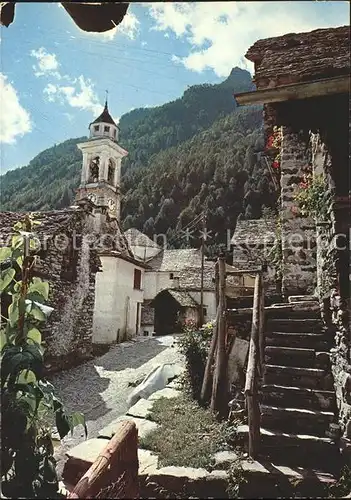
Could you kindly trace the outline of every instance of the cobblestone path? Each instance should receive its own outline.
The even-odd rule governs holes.
[[[101,429],[126,412],[128,408],[126,400],[134,388],[130,383],[138,383],[153,367],[163,363],[182,362],[182,357],[173,344],[175,337],[169,336],[151,338],[142,338],[114,346],[109,352],[82,365],[55,375],[51,377],[51,381],[54,385],[67,411],[80,411],[84,413],[87,422],[88,438],[96,437]],[[66,458],[65,454],[68,449],[80,443],[85,439],[83,430],[76,428],[73,436],[67,436],[55,451],[55,455],[58,462],[58,471],[61,475]]]

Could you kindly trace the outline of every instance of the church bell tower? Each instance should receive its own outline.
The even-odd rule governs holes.
[[[103,209],[108,213],[111,218],[120,219],[120,187],[121,165],[122,158],[127,156],[128,152],[118,145],[118,138],[119,128],[109,113],[108,107],[106,98],[105,106],[102,114],[89,125],[90,136],[88,140],[77,145],[82,152],[83,156],[81,179],[80,185],[77,191],[76,201],[89,197],[99,210]]]

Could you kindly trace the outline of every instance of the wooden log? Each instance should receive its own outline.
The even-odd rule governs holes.
[[[259,362],[260,370],[260,376],[263,376],[263,369],[265,361],[264,355],[265,343],[265,309],[264,305],[265,297],[263,281],[262,279],[261,288],[260,300],[259,323],[258,339],[259,347],[259,354],[260,364]]]
[[[218,327],[219,313],[219,309],[217,308],[216,320],[212,336],[210,348],[206,364],[201,392],[200,397],[201,401],[205,402],[207,398],[209,390],[211,378],[211,371],[212,365],[216,350],[218,337]]]
[[[249,395],[253,395],[254,381],[256,375],[257,355],[258,334],[259,330],[260,305],[261,285],[261,275],[257,273],[255,281],[254,301],[253,305],[252,324],[250,339],[249,351],[249,355],[246,376],[245,390]]]
[[[219,268],[218,259],[215,265],[215,290],[216,304],[216,308],[218,311],[219,303]]]
[[[258,273],[255,280],[255,286],[253,310],[248,362],[246,375],[245,390],[245,394],[247,406],[249,433],[249,455],[253,458],[257,457],[260,444],[260,413],[258,401],[258,385],[257,381],[260,358],[259,345],[259,338],[261,314],[261,309],[264,304],[262,302],[262,274]]]
[[[218,412],[221,416],[225,416],[228,411],[228,402],[227,371],[227,361],[225,345],[226,329],[226,304],[225,289],[226,287],[225,258],[220,256],[218,260],[219,284],[219,303],[218,332],[217,351],[215,368],[213,380],[211,404],[211,409]]]
[[[259,451],[260,443],[260,413],[257,395],[254,391],[254,395],[247,395],[246,398],[248,415],[249,425],[249,456],[254,459],[256,459]]]
[[[80,480],[69,495],[68,498],[78,498],[82,499],[95,498],[105,488],[114,483],[124,474],[126,477],[122,478],[126,485],[123,495],[115,498],[138,498],[139,493],[138,476],[138,434],[136,426],[134,422],[130,420],[121,422],[116,430],[115,434],[96,460]]]

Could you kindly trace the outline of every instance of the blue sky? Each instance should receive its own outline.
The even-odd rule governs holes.
[[[160,105],[181,96],[187,86],[202,83],[217,83],[226,78],[235,65],[252,71],[253,67],[244,58],[245,52],[256,40],[291,32],[309,31],[317,28],[349,24],[349,2],[330,1],[322,2],[228,2],[198,3],[134,3],[130,5],[127,16],[117,28],[104,34],[90,34],[82,32],[58,3],[25,3],[16,5],[15,21],[8,28],[0,27],[0,149],[1,173],[26,164],[42,150],[67,139],[86,135],[89,122],[100,112],[108,88],[110,112],[116,119],[133,108]]]

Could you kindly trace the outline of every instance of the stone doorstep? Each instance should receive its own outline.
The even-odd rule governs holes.
[[[124,416],[119,417],[108,425],[99,431],[98,437],[101,438],[111,439],[115,433],[116,429],[121,422],[127,420],[133,421],[136,425],[138,432],[138,438],[144,438],[151,432],[157,429],[159,426],[158,424],[149,420],[142,418],[128,416],[124,415]]]
[[[127,411],[127,416],[142,418],[146,419],[150,416],[154,401],[148,400],[142,398],[134,405]]]
[[[215,466],[220,468],[231,464],[235,462],[239,459],[239,457],[236,452],[230,451],[220,451],[216,453],[213,456],[215,462]]]
[[[210,481],[221,481],[226,482],[228,478],[228,472],[221,470],[214,470],[210,472],[205,469],[179,466],[168,466],[155,470],[152,474],[148,474],[147,479],[148,481],[153,482],[164,487],[169,487],[171,490],[176,489],[184,485],[184,484],[197,482],[203,484]]]
[[[164,389],[157,391],[151,395],[149,396],[148,401],[154,401],[164,397],[165,398],[169,399],[177,397],[181,395],[181,392],[175,389],[169,388],[170,387],[165,387]]]

